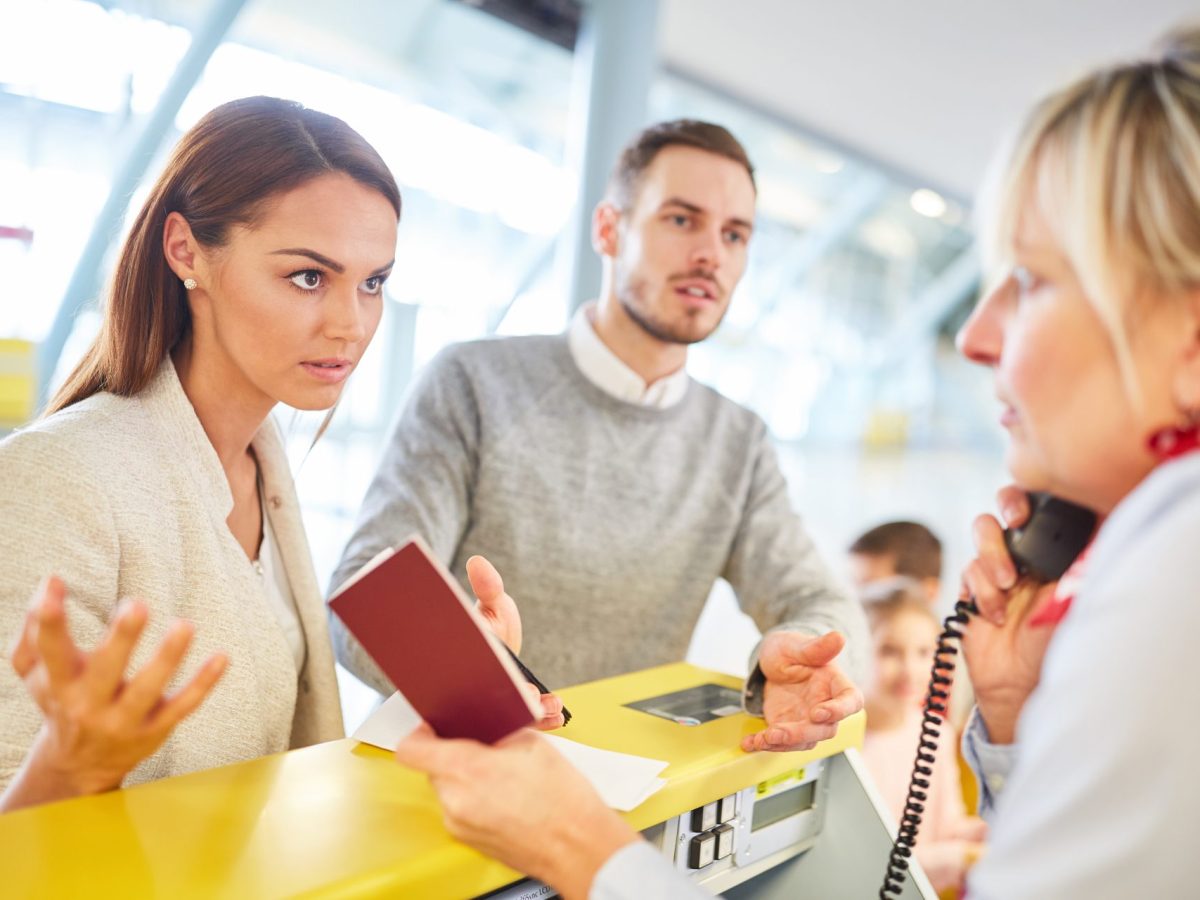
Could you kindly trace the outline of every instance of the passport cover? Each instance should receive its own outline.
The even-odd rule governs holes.
[[[520,687],[525,682],[500,641],[447,570],[435,559],[419,536],[392,550],[384,551],[338,589],[329,605],[401,693],[440,737],[469,738],[492,744],[517,729],[532,724],[542,711]]]

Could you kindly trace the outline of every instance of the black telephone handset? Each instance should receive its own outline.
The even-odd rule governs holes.
[[[961,638],[968,616],[979,613],[973,597],[957,602],[954,612],[946,618],[936,651],[924,707],[921,735],[905,805],[879,897],[883,900],[901,893],[927,798],[941,724],[948,712],[949,693],[958,649],[951,643]],[[1092,511],[1045,493],[1030,493],[1031,513],[1025,524],[1005,531],[1005,543],[1020,576],[1043,584],[1059,579],[1090,542],[1097,526],[1097,515]]]
[[[1030,576],[1043,583],[1057,580],[1061,577],[1089,543],[1096,529],[1097,517],[1093,511],[1045,493],[1030,493],[1031,509],[1029,520],[1021,527],[1010,529],[1005,532],[1006,544],[1020,574]]]

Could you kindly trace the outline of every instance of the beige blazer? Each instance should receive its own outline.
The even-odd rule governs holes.
[[[188,677],[208,654],[221,649],[232,663],[202,706],[175,731],[163,747],[129,774],[126,785],[241,761],[343,736],[343,728],[324,602],[316,581],[295,492],[278,429],[270,419],[252,441],[262,472],[267,509],[307,641],[307,659],[300,673],[268,601],[262,582],[226,524],[233,500],[224,471],[168,359],[147,388],[131,399],[102,393],[36,423],[0,443],[0,648],[0,790],[11,780],[41,724],[41,715],[7,658],[37,583],[50,572],[63,577],[69,592],[68,617],[75,641],[88,650],[100,640],[120,598],[137,597],[147,602],[151,617],[135,655],[135,665],[144,662],[175,618],[190,620],[197,629],[184,671]]]

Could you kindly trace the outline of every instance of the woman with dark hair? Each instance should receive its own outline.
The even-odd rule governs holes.
[[[119,255],[100,334],[41,419],[0,444],[5,500],[0,527],[0,635],[13,636],[11,664],[0,668],[0,811],[243,760],[342,736],[342,722],[323,599],[314,574],[283,446],[269,413],[278,402],[306,410],[331,409],[377,328],[382,310],[382,286],[392,267],[401,202],[395,181],[380,156],[343,121],[287,101],[261,97],[230,102],[208,113],[179,143],[136,219]],[[189,678],[182,677],[188,650],[206,658]]]

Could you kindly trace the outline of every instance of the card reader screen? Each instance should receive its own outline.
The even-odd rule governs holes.
[[[761,799],[754,800],[751,831],[757,831],[812,808],[815,800],[816,780],[804,784]]]
[[[628,707],[687,726],[695,726],[741,712],[741,695],[737,690],[713,683],[706,683],[694,687],[625,704]]]

